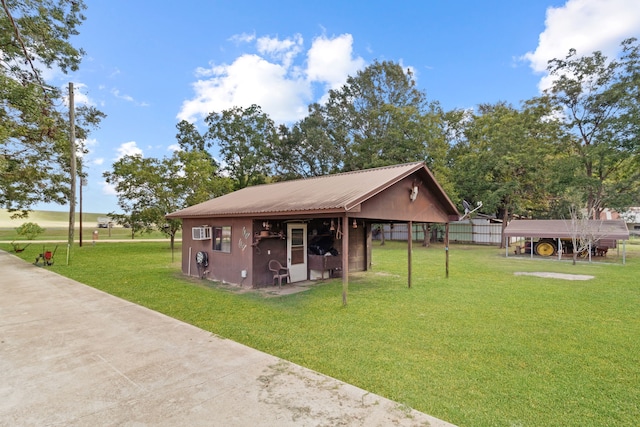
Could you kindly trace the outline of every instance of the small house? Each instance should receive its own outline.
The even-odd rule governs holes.
[[[297,282],[342,275],[344,282],[349,271],[363,271],[371,268],[372,225],[382,223],[447,223],[459,219],[458,211],[424,163],[419,162],[248,187],[170,214],[168,218],[183,219],[182,248],[182,270],[184,274],[250,287],[271,286],[274,282],[274,272],[269,269],[273,259],[289,270],[288,282]]]

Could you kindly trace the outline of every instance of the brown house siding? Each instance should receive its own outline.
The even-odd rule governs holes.
[[[214,219],[184,219],[183,224],[183,251],[182,270],[186,275],[190,270],[193,277],[198,275],[197,265],[195,261],[195,256],[198,251],[203,251],[207,252],[209,260],[208,272],[205,277],[213,280],[237,284],[242,283],[252,283],[252,257],[253,253],[252,240],[253,235],[251,221],[243,218],[218,218]],[[202,226],[219,227],[231,226],[231,247],[229,253],[222,252],[213,250],[213,239],[208,240],[194,241],[191,234],[192,227]],[[243,279],[241,275],[242,271],[246,271],[247,277]],[[192,255],[189,257],[190,250]]]
[[[364,225],[362,220],[357,221],[358,228],[349,230],[349,271],[362,271],[367,270],[367,263],[366,232],[366,228]],[[352,223],[348,225],[352,227]]]
[[[379,193],[362,203],[361,210],[359,213],[352,213],[351,215],[365,218],[378,219],[384,219],[385,222],[396,221],[405,222],[409,220],[416,222],[433,223],[442,223],[449,222],[449,217],[433,194],[425,187],[424,183],[420,182],[418,198],[412,202],[409,197],[413,183],[417,178],[412,175],[391,186],[383,192]]]

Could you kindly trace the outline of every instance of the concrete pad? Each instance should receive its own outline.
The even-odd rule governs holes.
[[[596,277],[589,275],[570,274],[547,272],[515,272],[514,275],[519,276],[525,275],[530,276],[535,276],[545,278],[550,278],[566,280],[581,280],[581,281],[594,279]]]
[[[427,426],[444,427],[453,425],[361,389],[240,344],[89,287],[23,261],[0,250],[0,425],[96,426],[176,426],[317,426],[338,425],[361,426]]]

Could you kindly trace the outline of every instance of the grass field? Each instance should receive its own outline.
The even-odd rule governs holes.
[[[26,241],[25,237],[17,234],[16,228],[27,222],[33,222],[45,229],[44,233],[35,238],[39,241],[45,241],[68,240],[69,218],[69,212],[53,211],[34,211],[30,213],[28,218],[11,218],[11,214],[6,210],[0,209],[0,241]],[[84,242],[91,242],[94,230],[98,232],[98,240],[113,240],[132,239],[131,230],[116,225],[110,229],[98,227],[99,218],[106,218],[108,214],[92,213],[83,213],[82,217],[83,221],[82,230]],[[167,238],[162,232],[155,231],[150,233],[136,234],[135,238]],[[79,241],[79,234],[80,222],[79,214],[75,214],[75,241]]]
[[[636,426],[640,412],[640,244],[627,244],[627,264],[623,266],[613,250],[605,263],[578,263],[510,257],[505,259],[503,251],[491,247],[451,246],[449,279],[444,275],[444,250],[439,244],[427,249],[414,245],[413,288],[406,288],[406,245],[393,242],[373,248],[373,271],[350,275],[349,306],[341,307],[341,280],[328,280],[301,294],[267,298],[260,292],[236,293],[229,286],[183,277],[179,270],[179,254],[172,263],[168,242],[153,242],[132,244],[117,243],[76,248],[70,267],[57,262],[51,270],[226,337],[310,368],[461,426]],[[517,272],[538,271],[593,275],[594,280],[574,281],[513,275]],[[30,261],[34,256],[28,250],[19,255]]]

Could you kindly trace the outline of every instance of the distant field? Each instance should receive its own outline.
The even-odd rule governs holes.
[[[66,240],[68,236],[69,213],[60,211],[34,211],[30,213],[28,218],[23,218],[11,219],[11,213],[3,209],[0,209],[0,241],[12,241],[27,240],[22,236],[18,236],[15,229],[25,223],[32,222],[37,224],[46,230],[43,234],[37,237],[36,240]],[[131,239],[131,230],[116,225],[110,229],[102,228],[98,228],[98,219],[109,216],[104,213],[82,213],[82,221],[83,241],[91,241],[93,232],[98,231],[98,240],[119,239]],[[149,238],[166,238],[166,236],[160,232],[153,232],[141,235],[137,233],[136,237]],[[76,212],[75,219],[75,241],[79,240],[80,216]],[[179,232],[177,237],[182,236]]]
[[[31,222],[36,223],[42,227],[57,227],[64,228],[68,227],[69,219],[69,213],[61,211],[34,211],[30,213],[28,218],[23,218],[11,219],[11,213],[4,209],[0,209],[0,228],[14,228],[18,227],[24,223]],[[107,217],[108,215],[104,213],[83,213],[83,225],[87,225],[91,224],[91,227],[97,227],[98,217]],[[80,217],[78,213],[75,214],[75,222],[79,223]]]

